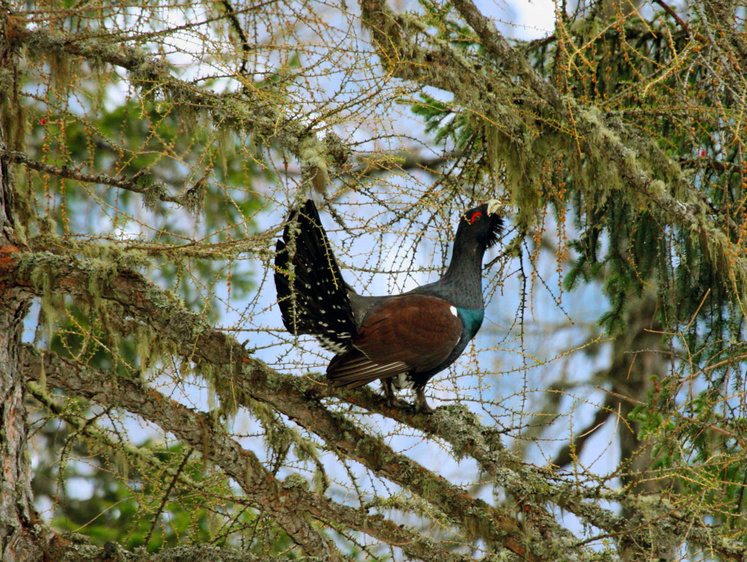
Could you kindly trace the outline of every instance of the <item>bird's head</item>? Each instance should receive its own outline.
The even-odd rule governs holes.
[[[460,221],[457,232],[457,238],[466,237],[476,239],[481,246],[486,249],[491,247],[496,244],[503,229],[503,216],[505,205],[501,202],[497,200],[490,200],[488,202],[466,211],[463,215]]]

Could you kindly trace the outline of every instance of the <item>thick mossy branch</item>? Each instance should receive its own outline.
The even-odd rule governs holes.
[[[108,406],[115,405],[137,413],[146,419],[158,424],[166,431],[173,433],[181,442],[203,451],[205,457],[217,463],[242,486],[244,493],[257,505],[270,514],[308,555],[342,559],[336,548],[302,517],[297,517],[291,506],[299,505],[299,498],[287,497],[287,493],[251,452],[245,450],[227,436],[224,430],[208,416],[198,414],[153,390],[145,388],[137,382],[101,374],[48,352],[44,355],[26,354],[28,372],[37,373],[44,369],[48,384],[53,384],[77,395],[98,400]],[[210,452],[204,451],[205,433],[209,434]]]
[[[317,435],[342,455],[356,460],[380,476],[410,490],[439,509],[468,536],[499,544],[530,559],[551,559],[574,541],[566,532],[551,543],[539,539],[545,531],[555,532],[558,528],[546,518],[534,529],[526,528],[507,512],[470,497],[463,491],[404,456],[396,453],[378,438],[367,434],[345,417],[324,407],[322,399],[340,394],[317,380],[280,375],[250,355],[234,338],[211,327],[197,315],[185,309],[181,303],[134,272],[124,270],[106,276],[102,289],[102,297],[117,302],[123,313],[145,322],[172,342],[174,351],[184,360],[211,367],[213,383],[222,400],[251,408],[255,400],[262,401]],[[642,518],[631,528],[628,522],[588,502],[600,496],[597,491],[587,490],[553,472],[524,465],[500,448],[497,435],[473,423],[472,417],[459,409],[438,414],[430,418],[390,409],[368,389],[343,393],[348,400],[451,442],[458,456],[467,454],[478,460],[485,471],[501,482],[513,497],[528,499],[541,516],[544,502],[550,501],[615,536],[627,536],[644,546],[650,537]],[[40,256],[18,256],[3,263],[11,266],[0,272],[0,283],[9,279],[35,293],[42,291],[34,285],[32,272],[38,270],[56,271],[58,275],[49,275],[48,291],[78,293],[86,291],[89,274],[95,274],[95,267],[79,260],[45,254]],[[681,519],[673,510],[673,521],[692,541],[709,545],[728,557],[742,552],[696,518]],[[141,393],[153,393],[139,382],[119,378],[106,384],[125,385]],[[187,436],[190,444],[199,450],[203,449],[203,437]],[[145,416],[142,406],[133,402],[126,409]],[[80,384],[80,393],[97,377],[92,375]],[[210,431],[223,431],[211,416]],[[108,398],[118,404],[115,392]],[[154,419],[162,420],[162,414],[153,413]],[[179,407],[169,401],[169,408]],[[163,412],[161,404],[156,410]]]
[[[182,442],[202,451],[209,459],[237,481],[250,501],[275,519],[307,553],[331,560],[340,559],[339,553],[312,527],[307,525],[304,513],[327,524],[344,526],[361,531],[386,543],[398,545],[407,553],[408,557],[427,560],[431,556],[438,556],[439,560],[464,560],[461,556],[451,554],[426,539],[378,515],[370,515],[366,509],[357,509],[342,505],[309,491],[306,480],[296,474],[281,482],[275,479],[251,452],[240,447],[210,415],[197,413],[154,390],[111,373],[94,370],[73,360],[64,359],[52,352],[42,352],[25,345],[23,359],[25,370],[30,380],[38,380],[44,371],[49,385],[107,406],[121,407],[158,425],[165,431],[173,434]],[[204,441],[210,442],[210,451],[205,453]],[[149,460],[137,455],[138,460]]]
[[[102,294],[122,307],[124,312],[152,325],[155,331],[174,342],[181,357],[202,366],[200,373],[209,372],[211,381],[223,403],[251,407],[254,400],[263,401],[318,436],[341,454],[362,463],[376,473],[419,495],[440,509],[470,536],[498,544],[529,559],[544,559],[542,554],[527,549],[538,544],[507,510],[493,508],[481,500],[477,500],[405,456],[397,454],[380,439],[367,434],[343,416],[329,411],[319,401],[329,393],[327,387],[315,383],[309,390],[302,390],[303,380],[278,374],[263,363],[250,357],[247,351],[232,337],[211,327],[197,315],[186,310],[182,304],[132,271],[122,269],[117,276],[105,275],[102,281]],[[42,289],[34,284],[33,279],[42,275],[39,271],[53,272],[47,291],[85,294],[89,275],[99,276],[95,264],[48,254],[21,256],[11,270],[0,271],[0,282],[7,277],[31,291],[40,293]]]

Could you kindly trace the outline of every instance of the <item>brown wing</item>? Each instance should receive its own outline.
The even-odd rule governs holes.
[[[373,308],[364,319],[353,342],[355,349],[335,357],[328,367],[327,374],[335,386],[349,385],[358,386],[376,379],[385,378],[408,372],[425,372],[436,368],[446,360],[461,338],[462,324],[456,310],[448,301],[430,295],[406,294],[392,298]]]

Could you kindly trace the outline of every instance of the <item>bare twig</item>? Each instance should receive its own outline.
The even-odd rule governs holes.
[[[664,10],[680,27],[683,31],[697,40],[704,43],[708,40],[701,34],[692,31],[688,23],[683,20],[680,17],[673,8],[672,8],[662,0],[652,0],[657,4],[664,9]]]
[[[171,480],[167,489],[164,493],[160,504],[153,516],[152,522],[147,534],[142,543],[147,547],[150,541],[153,532],[157,524],[158,520],[166,505],[173,489],[194,450],[190,448],[184,456]]]
[[[0,144],[0,155],[10,162],[24,165],[32,169],[64,178],[89,183],[107,185],[142,194],[151,199],[183,205],[189,205],[188,197],[191,189],[197,188],[204,177],[196,183],[194,187],[187,190],[182,194],[175,196],[169,195],[165,186],[159,182],[152,182],[148,185],[142,185],[137,181],[143,176],[139,175],[131,177],[115,177],[105,174],[85,174],[74,168],[53,166],[33,159],[21,152],[8,150]]]

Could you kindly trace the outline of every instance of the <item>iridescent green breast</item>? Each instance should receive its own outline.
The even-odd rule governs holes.
[[[472,339],[478,331],[483,321],[484,315],[484,309],[479,309],[457,308],[460,316],[465,325],[465,328],[467,336],[467,341]]]

